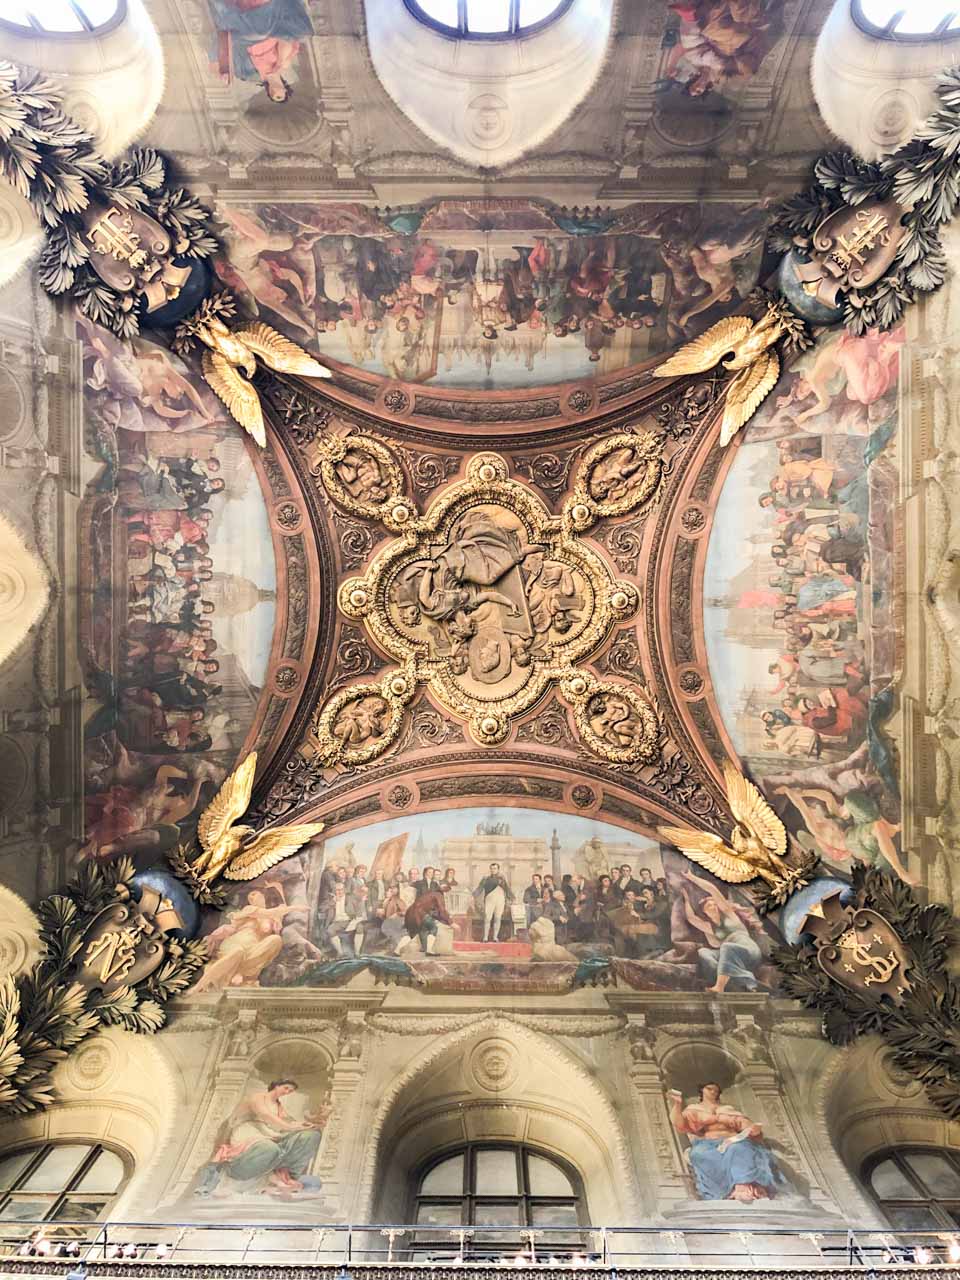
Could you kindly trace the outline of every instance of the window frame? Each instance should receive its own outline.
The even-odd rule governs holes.
[[[470,30],[467,21],[467,0],[457,0],[458,22],[456,27],[441,22],[425,11],[417,0],[402,0],[405,7],[416,20],[435,32],[447,38],[458,40],[483,41],[500,41],[522,39],[540,32],[563,16],[572,6],[575,0],[564,0],[546,17],[535,23],[521,26],[519,19],[520,0],[510,0],[509,28],[505,31],[489,32],[475,32]]]
[[[82,30],[61,31],[43,26],[38,15],[28,11],[29,23],[19,23],[0,16],[0,30],[12,32],[22,36],[42,36],[47,39],[66,40],[86,39],[93,35],[100,36],[113,30],[126,18],[128,10],[127,0],[118,0],[115,12],[104,22],[96,25],[92,24],[85,11],[82,0],[66,0],[81,24]]]
[[[960,26],[948,31],[949,24],[960,14],[960,0],[955,0],[954,7],[946,11],[938,24],[934,29],[924,32],[901,32],[897,30],[897,24],[905,14],[907,9],[907,0],[901,0],[901,7],[895,10],[885,26],[879,26],[865,15],[862,5],[862,0],[850,0],[850,13],[855,26],[863,33],[872,38],[907,44],[928,43],[934,41],[948,42],[960,37]]]
[[[932,1145],[912,1144],[895,1147],[886,1147],[871,1155],[861,1166],[861,1180],[881,1212],[889,1221],[887,1209],[924,1208],[938,1225],[927,1228],[908,1228],[895,1225],[891,1220],[891,1228],[899,1232],[923,1231],[943,1229],[955,1233],[960,1229],[960,1193],[956,1198],[934,1196],[904,1158],[914,1154],[935,1155],[945,1158],[960,1178],[960,1150]],[[873,1176],[877,1167],[891,1159],[900,1173],[920,1194],[911,1200],[892,1197],[882,1199],[873,1187]],[[947,1205],[953,1206],[957,1217],[952,1217]]]
[[[124,1191],[133,1173],[133,1163],[128,1152],[104,1141],[72,1136],[27,1143],[23,1143],[0,1150],[0,1159],[5,1160],[28,1151],[33,1154],[8,1188],[0,1190],[0,1213],[19,1196],[37,1199],[49,1196],[49,1205],[45,1214],[37,1219],[0,1218],[0,1227],[14,1229],[18,1223],[39,1221],[66,1226],[102,1220],[103,1215]],[[61,1189],[48,1192],[33,1192],[21,1190],[22,1184],[29,1179],[42,1163],[49,1151],[59,1147],[86,1145],[89,1149]],[[122,1174],[116,1188],[110,1192],[83,1192],[76,1189],[102,1153],[112,1154],[121,1161]],[[103,1203],[94,1219],[78,1219],[57,1216],[58,1211],[75,1196],[102,1199]]]
[[[534,1220],[536,1208],[554,1205],[573,1206],[576,1213],[576,1226],[550,1228],[558,1250],[563,1251],[572,1246],[580,1249],[582,1232],[589,1224],[584,1186],[579,1172],[566,1160],[537,1146],[523,1142],[475,1140],[448,1148],[432,1155],[417,1167],[412,1178],[408,1221],[426,1233],[444,1230],[455,1233],[460,1225],[468,1230],[475,1226],[476,1206],[517,1206],[516,1237],[480,1234],[469,1246],[474,1252],[485,1247],[500,1252],[526,1246],[528,1242],[521,1233],[545,1228]],[[518,1192],[478,1193],[476,1189],[477,1154],[483,1151],[509,1151],[514,1152]],[[569,1181],[573,1190],[571,1195],[537,1195],[532,1192],[528,1160],[531,1156],[545,1160],[557,1167]],[[431,1172],[442,1163],[458,1156],[462,1156],[462,1177],[460,1195],[452,1193],[422,1195],[420,1189]],[[421,1205],[460,1206],[460,1223],[455,1225],[418,1223]],[[451,1247],[439,1241],[419,1240],[415,1231],[410,1246],[411,1253],[438,1252]],[[542,1248],[546,1253],[552,1252],[548,1237],[544,1237]],[[563,1240],[560,1233],[568,1229],[571,1241]]]

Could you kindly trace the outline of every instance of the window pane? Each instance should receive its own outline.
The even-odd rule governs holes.
[[[40,25],[47,31],[58,32],[83,31],[83,26],[75,11],[67,0],[32,0],[30,10]]]
[[[5,1190],[10,1188],[27,1165],[36,1155],[36,1148],[25,1151],[0,1159],[0,1190]]]
[[[934,1152],[912,1153],[904,1157],[912,1170],[920,1179],[932,1197],[954,1199],[960,1197],[960,1175],[949,1161],[943,1156]]]
[[[461,1220],[461,1204],[421,1204],[418,1207],[417,1224],[459,1224]]]
[[[940,0],[910,0],[910,3],[899,5],[906,11],[895,27],[897,33],[912,34],[922,34],[934,31],[940,23],[952,9],[952,5]]]
[[[530,1207],[531,1221],[538,1226],[565,1227],[569,1226],[576,1227],[578,1223],[576,1204],[544,1204],[532,1203]]]
[[[424,13],[437,22],[454,28],[458,27],[458,0],[417,0]]]
[[[467,0],[467,27],[469,31],[479,33],[490,33],[505,32],[509,30],[510,0]]]
[[[913,1186],[892,1160],[888,1159],[879,1164],[873,1172],[871,1180],[874,1192],[881,1199],[922,1199],[921,1193],[917,1190]]]
[[[417,1230],[416,1241],[450,1241],[449,1229],[460,1225],[462,1221],[461,1203],[444,1205],[418,1205],[416,1224],[435,1225],[444,1229],[437,1231]]]
[[[884,1206],[884,1211],[892,1226],[898,1229],[919,1229],[924,1230],[938,1228],[941,1224],[925,1206],[916,1206]]]
[[[57,1210],[52,1216],[52,1220],[75,1221],[93,1221],[99,1217],[107,1201],[102,1197],[76,1196],[68,1196],[59,1206]]]
[[[117,0],[79,0],[80,7],[90,23],[94,27],[104,24],[115,16],[117,9]]]
[[[20,0],[6,0],[0,6],[0,19],[12,23],[23,25],[29,25],[26,4]]]
[[[122,1181],[124,1169],[122,1161],[115,1153],[108,1151],[101,1151],[93,1164],[72,1189],[81,1192],[114,1192]]]
[[[0,1211],[0,1220],[8,1221],[25,1220],[30,1221],[44,1219],[55,1201],[55,1197],[51,1196],[38,1197],[34,1196],[21,1198],[15,1195],[10,1198]]]
[[[521,27],[530,25],[542,21],[548,17],[559,7],[558,0],[520,0],[519,11],[519,20]]]
[[[478,1226],[520,1226],[520,1203],[490,1203],[476,1202],[474,1206],[474,1224]],[[514,1240],[518,1237],[516,1231],[483,1231],[475,1235],[475,1245],[480,1248],[507,1240]]]
[[[442,1161],[429,1171],[422,1181],[420,1189],[420,1195],[461,1195],[463,1191],[463,1154]]]
[[[568,1177],[559,1166],[548,1160],[538,1156],[530,1155],[528,1161],[529,1190],[532,1195],[541,1196],[557,1195],[562,1196],[574,1195],[575,1191]]]
[[[475,1182],[474,1190],[477,1195],[508,1195],[518,1193],[516,1155],[513,1149],[492,1150],[487,1149],[476,1151]]]
[[[894,14],[904,7],[903,0],[861,0],[861,6],[862,12],[867,21],[879,28],[885,28]]]
[[[39,1165],[24,1183],[22,1189],[30,1191],[59,1191],[65,1188],[83,1160],[91,1151],[90,1145],[61,1144],[50,1148]]]

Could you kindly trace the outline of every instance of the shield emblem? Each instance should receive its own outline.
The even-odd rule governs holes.
[[[125,986],[133,986],[147,977],[159,967],[166,955],[166,930],[182,927],[182,921],[170,902],[150,887],[144,887],[139,902],[119,900],[100,911],[93,919],[85,934],[78,957],[75,981],[89,989],[100,988],[105,994]]]
[[[126,293],[139,288],[160,269],[160,260],[166,259],[172,251],[171,237],[157,221],[138,210],[116,206],[90,205],[84,216],[85,238],[90,248],[89,264],[100,278],[117,292]]]
[[[485,627],[480,629],[470,642],[469,649],[469,662],[471,675],[480,683],[492,685],[498,683],[509,674],[512,664],[512,653],[508,637],[502,629],[491,627]]]
[[[910,956],[894,929],[882,915],[870,908],[859,909],[841,906],[838,892],[824,899],[817,909],[806,917],[803,929],[814,934],[818,963],[831,979],[857,994],[871,993],[888,996],[896,1003],[900,1004],[912,985],[907,975],[910,965]]]
[[[813,236],[811,260],[797,265],[796,272],[803,291],[827,306],[837,306],[837,294],[842,290],[867,288],[878,280],[891,265],[906,231],[900,221],[905,210],[895,201],[869,203],[855,207],[846,206],[827,217],[819,226]]]

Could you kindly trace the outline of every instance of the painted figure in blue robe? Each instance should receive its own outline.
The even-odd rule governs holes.
[[[699,1100],[690,1102],[684,1107],[681,1092],[672,1089],[668,1095],[673,1126],[678,1133],[690,1137],[690,1161],[699,1197],[705,1200],[731,1200],[748,1203],[790,1193],[792,1189],[772,1154],[764,1144],[762,1128],[734,1107],[721,1103],[721,1086],[714,1081],[699,1085]]]
[[[200,1170],[196,1194],[202,1196],[225,1191],[224,1180],[230,1180],[234,1194],[260,1193],[288,1198],[293,1195],[316,1193],[321,1185],[309,1172],[319,1149],[323,1126],[330,1114],[326,1106],[300,1120],[286,1110],[283,1099],[298,1090],[297,1082],[291,1079],[270,1081],[265,1090],[256,1090],[246,1095],[232,1112],[212,1160]]]
[[[221,77],[228,83],[233,79],[262,84],[271,101],[282,103],[292,95],[292,88],[287,77],[301,50],[302,42],[312,34],[312,25],[302,0],[208,0],[212,19],[218,36],[214,59]]]

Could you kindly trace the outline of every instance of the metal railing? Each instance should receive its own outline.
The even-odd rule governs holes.
[[[818,1269],[960,1268],[960,1230],[895,1232],[866,1229],[793,1230],[753,1224],[739,1228],[600,1227],[391,1225],[109,1222],[101,1223],[20,1221],[0,1224],[0,1275],[5,1271],[57,1272],[116,1271],[116,1265],[136,1262],[139,1275],[147,1264],[229,1267],[285,1266],[333,1268],[346,1280],[351,1269],[491,1268],[634,1271],[652,1268],[786,1271]]]

